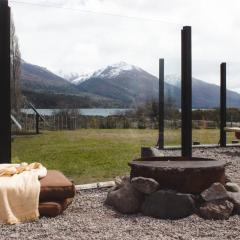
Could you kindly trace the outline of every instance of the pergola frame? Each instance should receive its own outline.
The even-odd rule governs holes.
[[[10,93],[10,65],[11,67],[10,58],[10,18],[11,20],[10,8],[8,5],[8,0],[1,0],[0,3],[0,107],[2,114],[1,113],[0,134],[0,163],[11,163],[11,105],[10,98],[11,100]]]
[[[220,64],[220,147],[226,147],[226,131],[224,130],[226,126],[226,64],[225,62]]]
[[[192,158],[192,55],[191,32],[191,26],[184,26],[181,32],[181,118],[182,122],[181,133],[181,142],[182,156]]]
[[[10,73],[11,69],[10,48],[10,31],[11,11],[8,5],[8,0],[1,0],[0,3],[0,92],[0,108],[2,112],[0,128],[0,163],[11,163],[11,112],[10,79],[11,75]],[[191,32],[191,26],[184,26],[181,32],[181,88],[182,86],[181,95],[182,123],[181,134],[181,140],[182,156],[188,157],[192,157],[192,55]],[[221,87],[220,110],[220,147],[226,147],[226,133],[223,128],[226,127],[226,63],[222,63],[220,68],[221,70]],[[159,138],[158,145],[159,149],[164,149],[164,71],[164,59],[159,59]],[[35,120],[39,123],[39,117]]]
[[[159,132],[158,143],[158,147],[159,149],[163,149],[164,147],[164,59],[159,59]]]

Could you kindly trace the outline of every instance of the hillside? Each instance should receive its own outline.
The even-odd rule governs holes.
[[[220,103],[220,88],[219,86],[215,84],[211,84],[195,78],[193,78],[192,81],[192,88],[193,108],[214,108],[219,107]],[[227,90],[227,103],[228,107],[234,107],[239,108],[240,106],[240,95],[237,93],[233,91]],[[166,81],[171,84],[175,85],[179,90],[180,92],[180,86],[181,84],[180,77],[175,75],[168,75],[170,76],[166,76]]]
[[[56,107],[94,107],[108,108],[110,107],[131,108],[150,99],[158,98],[158,78],[152,75],[139,67],[122,62],[107,66],[92,73],[86,74],[81,76],[77,74],[75,78],[73,77],[67,81],[67,80],[51,72],[45,68],[22,62],[22,68],[21,85],[24,93],[30,100],[34,102],[37,107],[51,108]],[[212,108],[219,107],[220,91],[220,87],[195,78],[193,78],[193,108]],[[180,82],[180,77],[175,75],[170,75],[165,77],[165,95],[166,99],[171,98],[179,108],[181,99]],[[227,103],[229,107],[240,107],[240,94],[227,90]]]
[[[38,92],[65,93],[78,93],[78,91],[75,86],[64,79],[56,75],[45,68],[30,64],[23,61],[22,60],[21,69],[21,86],[23,90],[34,91]]]
[[[125,107],[120,101],[89,93],[79,91],[77,87],[73,84],[66,80],[51,72],[45,68],[30,64],[22,61],[21,75],[21,79],[20,81],[23,94],[32,102],[39,108],[63,108],[67,107],[72,108],[80,108],[103,107]]]

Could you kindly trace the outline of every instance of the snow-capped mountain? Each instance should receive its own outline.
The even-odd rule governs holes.
[[[110,78],[115,77],[122,73],[122,72],[126,72],[134,70],[142,71],[141,70],[140,68],[133,65],[129,64],[125,62],[119,62],[105,67],[91,73],[85,74],[80,75],[71,81],[73,84],[78,85],[90,78]]]
[[[154,76],[140,68],[133,65],[128,64],[124,62],[120,62],[106,67],[98,70],[93,73],[78,79],[82,81],[79,83],[75,82],[77,85],[80,91],[91,93],[106,97],[115,99],[120,101],[129,106],[133,106],[150,99],[157,98],[158,96],[158,79]],[[178,89],[172,85],[166,84],[166,94],[172,94],[178,103],[180,97]]]

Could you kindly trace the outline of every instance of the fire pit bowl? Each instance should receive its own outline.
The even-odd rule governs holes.
[[[221,183],[225,186],[225,167],[226,163],[223,161],[219,161],[211,159],[201,158],[191,157],[193,158],[177,157],[153,157],[136,159],[128,163],[131,168],[130,178],[139,177],[153,178],[160,184],[160,188],[177,190],[179,192],[186,193],[190,193],[197,194],[210,187],[212,183],[217,182]]]

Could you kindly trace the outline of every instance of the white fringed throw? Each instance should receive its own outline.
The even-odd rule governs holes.
[[[7,224],[14,224],[22,222],[36,220],[39,216],[38,207],[39,203],[40,185],[39,178],[46,176],[47,170],[42,165],[38,163],[34,163],[29,165],[25,163],[26,164],[0,164],[0,222]]]

